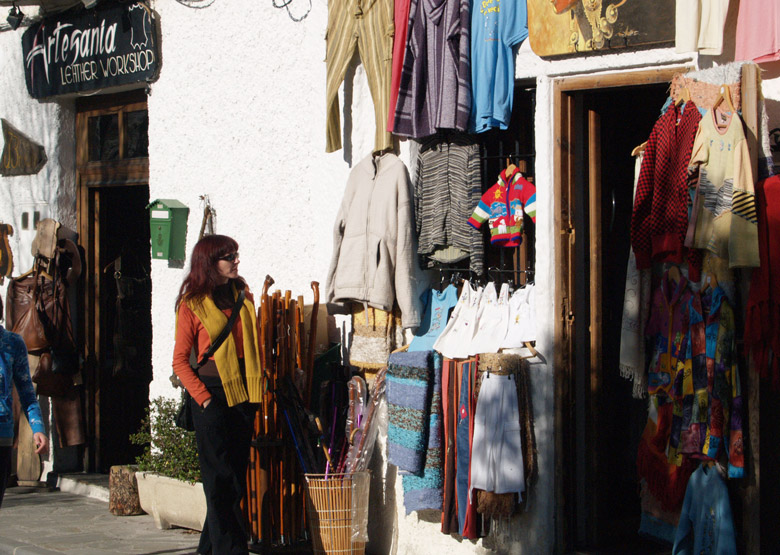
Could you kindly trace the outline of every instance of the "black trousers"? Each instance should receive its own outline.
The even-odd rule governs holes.
[[[0,446],[0,507],[2,505],[4,494],[11,471],[12,465],[12,456],[13,450],[12,446]]]
[[[246,475],[254,415],[256,406],[245,403],[228,408],[223,387],[207,386],[213,398],[204,410],[191,398],[202,481],[207,502],[207,515],[199,542],[198,553],[220,555],[248,553],[248,536],[246,519],[239,505],[246,492]]]

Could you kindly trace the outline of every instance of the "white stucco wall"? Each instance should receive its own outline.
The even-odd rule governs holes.
[[[252,0],[217,0],[204,9],[193,9],[169,0],[153,0],[161,30],[162,69],[149,98],[150,198],[176,198],[190,207],[187,251],[192,250],[200,225],[200,195],[207,194],[217,213],[217,231],[237,238],[242,255],[241,272],[258,291],[266,274],[272,274],[278,288],[311,300],[310,281],[319,280],[323,291],[332,245],[331,230],[351,167],[372,150],[374,134],[373,106],[362,66],[353,63],[341,99],[345,149],[325,154],[325,36],[327,1],[314,0],[307,18],[295,23],[286,10]],[[705,68],[730,61],[724,58],[698,58],[661,49],[550,61],[535,56],[526,41],[520,48],[515,66],[518,79],[534,79],[537,87],[535,176],[537,185],[536,268],[539,338],[536,345],[544,360],[533,365],[532,383],[538,453],[539,478],[530,489],[526,512],[496,526],[496,533],[478,542],[460,541],[441,533],[434,514],[404,516],[401,482],[381,460],[375,465],[380,487],[373,490],[382,518],[372,525],[372,549],[378,553],[485,553],[489,548],[502,553],[548,553],[554,542],[553,500],[554,484],[553,360],[554,299],[553,154],[555,146],[551,92],[555,77],[611,71],[630,71],[691,62]],[[0,179],[0,220],[18,225],[20,206],[39,201],[64,222],[73,217],[73,101],[36,102],[28,97],[21,71],[21,30],[0,32],[0,114],[45,147],[50,161],[38,175]],[[169,381],[174,329],[173,299],[187,270],[156,259],[152,263],[153,295],[153,380],[150,396],[176,395]],[[771,128],[780,126],[780,64],[769,64],[763,77]],[[292,0],[289,9],[295,18],[304,15],[308,0]],[[30,251],[17,234],[12,245],[15,253]],[[401,158],[409,163],[408,145],[401,143]]]
[[[13,224],[14,234],[10,241],[14,256],[14,275],[19,275],[32,267],[31,243],[36,231],[32,227],[33,211],[39,211],[41,219],[48,217],[54,218],[69,226],[75,226],[75,134],[72,102],[40,102],[31,98],[28,93],[24,81],[21,39],[25,26],[15,31],[8,29],[0,33],[0,116],[33,141],[45,148],[48,163],[35,175],[0,177],[0,221]],[[22,230],[21,219],[23,212],[29,213],[29,230]],[[0,135],[0,146],[4,141]]]
[[[73,101],[41,102],[30,98],[24,80],[21,38],[26,26],[12,32],[5,23],[3,14],[3,24],[0,28],[0,116],[33,141],[44,147],[47,158],[45,166],[35,175],[12,176],[0,176],[0,222],[12,224],[15,233],[8,239],[14,258],[13,276],[18,276],[32,268],[33,258],[31,247],[35,236],[34,215],[38,211],[40,219],[53,218],[71,228],[76,230],[75,175],[75,116]],[[43,458],[43,477],[55,467],[57,460],[72,462],[76,448],[61,449],[54,440],[50,454]],[[50,432],[55,429],[47,397],[39,397],[42,411]],[[21,217],[25,212],[28,216],[28,228],[23,230]],[[8,280],[0,288],[5,306]],[[29,17],[38,15],[33,7],[24,11]],[[0,133],[0,154],[6,146]],[[0,316],[4,323],[5,311]]]

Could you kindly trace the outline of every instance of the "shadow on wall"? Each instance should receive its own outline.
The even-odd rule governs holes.
[[[356,49],[347,69],[343,85],[342,124],[342,131],[343,157],[348,166],[352,167],[353,163],[353,154],[352,135],[353,127],[352,110],[354,95],[354,83],[357,67],[360,62]]]

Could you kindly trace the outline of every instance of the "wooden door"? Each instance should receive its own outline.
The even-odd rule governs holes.
[[[84,465],[89,471],[107,472],[111,465],[132,463],[140,449],[129,443],[128,435],[137,431],[148,401],[148,385],[151,380],[151,297],[149,229],[146,207],[149,201],[148,174],[148,119],[145,95],[142,90],[120,95],[83,99],[77,104],[77,165],[79,233],[86,260],[81,326],[85,355],[86,418],[88,441]],[[117,303],[120,287],[129,287],[134,299]],[[133,337],[130,343],[116,331],[129,327]],[[118,364],[126,361],[129,353],[133,359],[131,364]],[[132,326],[127,324],[130,311]]]
[[[647,413],[642,402],[631,398],[631,383],[619,376],[618,355],[633,186],[633,159],[629,156],[632,148],[647,138],[665,97],[667,86],[677,69],[560,80],[555,84],[556,180],[556,311],[558,318],[555,331],[556,445],[556,511],[558,550],[646,552],[647,547],[637,535],[640,511],[635,474],[636,413]]]

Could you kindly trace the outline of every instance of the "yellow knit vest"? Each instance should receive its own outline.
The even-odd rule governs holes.
[[[262,375],[259,355],[256,317],[253,304],[249,299],[245,299],[239,313],[243,335],[243,342],[246,379],[246,388],[242,379],[239,367],[235,340],[230,333],[215,353],[214,358],[224,389],[229,407],[248,400],[253,403],[260,403],[262,395]],[[207,296],[200,299],[200,303],[187,298],[186,303],[202,324],[213,342],[227,323],[228,318],[215,304],[212,298]],[[234,298],[237,298],[236,289],[232,287]]]

